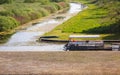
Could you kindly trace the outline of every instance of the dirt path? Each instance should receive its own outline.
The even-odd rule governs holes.
[[[47,75],[120,75],[120,53],[118,52],[1,52],[0,55],[0,74],[30,74]]]

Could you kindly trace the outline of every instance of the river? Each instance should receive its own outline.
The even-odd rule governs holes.
[[[63,13],[59,13],[55,15],[53,15],[43,20],[37,24],[34,25],[18,31],[14,34],[11,37],[7,43],[0,45],[0,51],[65,51],[63,50],[64,44],[60,44],[48,43],[39,42],[35,41],[38,40],[40,36],[41,36],[45,33],[50,31],[60,24],[61,24],[67,20],[74,16],[78,13],[83,9],[82,5],[77,3],[70,3],[70,8],[67,12]],[[62,19],[57,19],[58,17],[62,17]]]

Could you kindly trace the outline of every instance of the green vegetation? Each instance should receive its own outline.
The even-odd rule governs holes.
[[[2,35],[4,34],[1,35],[0,33],[0,43],[4,43],[8,41],[12,34],[8,34]]]
[[[0,16],[0,31],[7,31],[12,29],[18,26],[19,23],[13,18],[11,17]]]
[[[8,4],[13,3],[13,0],[1,0],[0,3],[1,4],[7,3]]]
[[[8,31],[13,29],[16,28],[16,27],[26,23],[32,20],[33,20],[46,16],[50,15],[49,14],[57,12],[57,11],[62,9],[68,7],[68,5],[66,1],[62,0],[54,0],[56,1],[52,0],[3,0],[1,1],[0,2],[0,32]]]
[[[0,43],[2,43],[6,42],[15,31],[15,29],[20,27],[24,24],[33,20],[42,18],[43,17],[47,16],[60,10],[63,10],[64,8],[68,8],[69,6],[67,2],[67,0],[54,0],[56,1],[52,0],[1,0],[0,3]]]
[[[67,39],[69,34],[101,34],[102,38],[100,39],[120,39],[119,37],[120,27],[120,6],[119,8],[120,4],[120,0],[93,0],[89,1],[91,0],[75,0],[73,1],[81,2],[87,5],[89,7],[72,18],[62,24],[56,28],[52,31],[46,34],[47,35],[55,35],[60,37],[60,39]],[[112,34],[109,36],[113,36],[110,38],[108,38],[108,34]],[[118,38],[114,38],[112,37],[116,37],[117,34],[118,36]],[[115,36],[112,35],[116,34],[115,35]]]

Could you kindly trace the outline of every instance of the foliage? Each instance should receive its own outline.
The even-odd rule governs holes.
[[[0,34],[0,43],[4,43],[8,41],[12,34],[8,34],[4,35]]]
[[[32,3],[38,1],[36,0],[26,0],[23,2],[28,3]]]
[[[67,0],[65,0],[49,0],[52,2],[63,2]]]
[[[58,10],[62,9],[62,6],[60,4],[56,3],[54,3],[54,7]]]
[[[10,11],[1,11],[0,14],[2,16],[13,16],[14,14]]]
[[[14,28],[17,27],[12,25],[14,24],[10,23],[13,21],[7,21],[10,20],[9,17],[16,19],[14,20],[20,23],[21,24],[23,24],[29,22],[29,21],[37,19],[42,17],[47,16],[50,14],[55,12],[63,8],[63,7],[66,8],[67,7],[69,7],[67,6],[65,7],[63,6],[60,6],[62,5],[58,2],[56,2],[52,1],[52,2],[49,0],[2,0],[0,1],[2,5],[0,5],[0,10],[1,8],[0,12],[0,16],[3,16],[0,18],[2,18],[0,23],[1,25],[0,33],[2,31],[6,31],[7,29],[9,30]],[[3,22],[7,23],[5,24],[7,25],[3,25]],[[66,4],[65,2],[62,3]],[[8,4],[11,3],[13,4]],[[13,2],[15,3],[12,3]],[[3,4],[4,3],[6,4]]]
[[[38,2],[42,4],[47,4],[51,2],[48,0],[26,0],[23,2],[28,3],[33,3]]]
[[[7,4],[13,3],[13,0],[0,0],[0,4],[9,3]]]
[[[12,29],[18,26],[19,24],[14,18],[10,17],[0,16],[0,31],[7,31]]]

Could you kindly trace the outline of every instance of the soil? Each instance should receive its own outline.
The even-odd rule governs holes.
[[[120,53],[118,52],[94,52],[85,52],[81,51],[83,52],[0,52],[0,74],[18,74],[23,75],[21,74],[44,75],[120,75]]]

